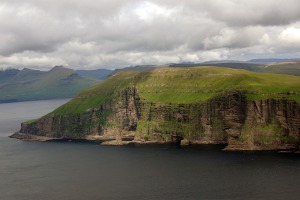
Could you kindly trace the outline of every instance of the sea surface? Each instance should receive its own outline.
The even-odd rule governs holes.
[[[114,200],[216,200],[220,199],[227,200],[261,199],[266,200],[300,200],[300,154],[283,154],[272,152],[228,152],[220,151],[224,146],[202,146],[181,148],[170,145],[145,145],[113,147],[109,146],[101,146],[97,143],[89,142],[27,142],[7,137],[18,130],[22,121],[42,116],[68,100],[53,100],[49,101],[41,101],[0,104],[0,200]]]

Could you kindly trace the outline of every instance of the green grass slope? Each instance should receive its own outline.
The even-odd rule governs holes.
[[[254,100],[258,99],[279,98],[285,98],[296,101],[300,104],[300,77],[295,76],[274,74],[252,72],[244,70],[215,67],[195,67],[191,68],[161,68],[146,72],[121,72],[113,76],[102,83],[86,90],[82,92],[68,103],[55,110],[53,114],[61,115],[71,113],[79,113],[91,108],[98,106],[106,102],[111,102],[114,96],[120,91],[130,86],[135,86],[142,101],[161,103],[198,103],[206,101],[222,93],[234,90],[244,91],[247,97]]]
[[[84,89],[93,85],[97,84],[98,80],[87,78],[82,77],[75,73],[73,70],[62,67],[57,66],[48,72],[26,69],[20,71],[14,76],[5,82],[0,85],[0,102],[26,101],[27,100],[51,99],[62,98],[68,98],[73,97],[80,91]]]
[[[116,92],[123,90],[127,87],[133,83],[134,78],[139,72],[119,72],[118,74],[114,75],[102,83],[94,86],[83,91],[78,95],[66,104],[60,107],[51,113],[58,115],[62,115],[70,113],[79,113],[84,111],[90,108],[93,108],[100,105],[111,101]]]
[[[171,64],[170,67],[187,67],[208,66],[214,66],[226,68],[241,69],[242,69],[255,72],[260,72],[271,73],[282,74],[295,75],[300,76],[300,61],[296,61],[278,62],[280,61],[284,61],[284,59],[277,59],[279,60],[274,59],[270,59],[271,60],[265,59],[267,60],[261,60],[261,62],[257,61],[259,63],[255,63],[255,59],[252,64],[250,60],[250,62],[223,62],[217,63],[219,62],[211,63],[189,64]],[[273,60],[274,62],[272,63],[268,63],[272,61]]]
[[[137,83],[137,87],[141,93],[141,97],[149,101],[159,102],[186,103],[194,103],[207,100],[218,94],[232,90],[241,90],[245,92],[249,98],[255,99],[278,98],[286,97],[297,100],[299,99],[300,85],[300,78],[294,76],[273,74],[249,72],[249,71],[233,69],[213,67],[204,67],[200,68],[192,68],[186,69],[182,68],[176,69],[159,69],[149,73],[148,78],[143,78]]]
[[[264,69],[264,65],[263,64],[259,64],[243,62],[219,62],[221,63],[216,62],[214,63],[209,63],[191,64],[171,64],[170,67],[197,67],[201,66],[208,67],[206,66],[218,67],[227,68],[238,69],[242,69],[250,71],[259,72],[263,70]]]

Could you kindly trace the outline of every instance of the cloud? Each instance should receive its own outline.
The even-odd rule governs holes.
[[[300,13],[298,12],[299,4],[300,4],[298,0],[263,0],[265,1],[257,0],[226,0],[228,1],[220,0],[214,0],[210,1],[202,0],[194,0],[189,3],[184,5],[194,13],[204,12],[207,17],[219,21],[221,21],[230,26],[253,26],[255,25],[268,26],[285,25],[299,21]]]
[[[204,48],[207,49],[228,48],[230,49],[243,48],[256,45],[260,43],[259,39],[263,37],[264,31],[261,27],[246,27],[246,28],[239,29],[241,28],[235,29],[228,29],[228,28],[220,30],[220,31],[217,35],[210,37],[206,38],[204,41]]]
[[[289,44],[297,45],[299,48],[300,40],[300,28],[290,27],[286,29],[281,32],[278,37],[280,42],[283,42]]]
[[[1,0],[0,5],[0,67],[24,67],[49,68],[54,65],[61,64],[74,68],[115,68],[138,64],[161,64],[173,62],[191,61],[197,62],[220,59],[245,59],[263,56],[277,57],[284,56],[294,57],[299,56],[300,46],[299,37],[300,23],[299,0],[267,0],[263,1],[253,0],[188,0],[184,1],[174,0],[132,0],[128,1],[118,0],[103,1],[85,0],[55,0],[51,1],[45,0]]]

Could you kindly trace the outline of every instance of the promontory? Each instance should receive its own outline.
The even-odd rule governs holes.
[[[30,140],[67,139],[88,139],[103,140],[103,144],[118,145],[133,143],[175,143],[183,145],[204,144],[227,144],[226,150],[298,150],[300,141],[300,76],[250,72],[245,70],[213,67],[194,67],[190,68],[159,68],[146,72],[119,72],[100,84],[83,91],[73,99],[52,112],[38,119],[22,123],[21,130],[11,137]]]

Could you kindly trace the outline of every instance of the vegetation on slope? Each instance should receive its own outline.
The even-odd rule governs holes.
[[[95,70],[76,70],[75,72],[81,76],[86,77],[93,78],[97,79],[104,80],[110,76],[111,76],[114,71],[113,70],[105,69],[97,69]]]
[[[75,73],[73,70],[58,66],[47,72],[36,70],[24,69],[20,71],[14,71],[2,72],[2,75],[6,77],[6,81],[0,82],[0,102],[24,101],[29,100],[49,99],[62,98],[69,98],[74,96],[80,91],[95,84],[99,81],[87,78],[84,78]]]
[[[184,103],[193,103],[205,101],[214,96],[231,90],[237,90],[244,91],[250,97],[254,99],[279,98],[283,97],[292,99],[299,100],[300,90],[300,78],[295,76],[273,74],[249,72],[250,71],[213,67],[203,67],[199,68],[180,68],[172,69],[168,68],[155,70],[144,75],[140,75],[142,78],[136,84],[141,97],[149,101],[159,102]]]
[[[152,71],[137,73],[139,72],[121,72],[113,76],[104,82],[98,85],[81,92],[77,97],[56,110],[51,114],[60,115],[71,113],[79,113],[91,108],[93,108],[105,103],[111,103],[113,98],[118,92],[130,86],[135,86],[142,101],[162,103],[196,103],[203,102],[220,94],[234,90],[244,91],[247,97],[251,99],[284,98],[294,100],[300,103],[300,77],[295,76],[274,74],[250,72],[243,70],[214,67],[196,67],[192,68],[160,68]]]
[[[208,66],[214,66],[226,68],[238,69],[242,69],[255,72],[275,73],[278,74],[286,74],[300,76],[300,62],[286,59],[277,59],[279,60],[274,59],[270,59],[263,60],[265,59],[261,60],[256,60],[245,62],[212,62],[196,64],[192,63],[182,64],[171,64],[170,67],[187,67]],[[283,62],[278,62],[278,61],[282,61]]]
[[[271,64],[266,66],[263,71],[266,72],[281,74],[287,74],[300,76],[300,62],[294,61],[292,62],[287,62],[277,63]]]
[[[70,113],[80,113],[90,108],[93,108],[105,103],[110,103],[112,99],[116,92],[124,89],[129,86],[137,72],[121,72],[111,77],[102,83],[99,84],[83,91],[69,102],[66,104],[53,111],[52,114],[58,115],[62,115]]]
[[[216,60],[216,62],[209,63],[211,62],[206,63],[194,64],[173,64],[169,66],[172,67],[197,67],[201,66],[205,67],[209,66],[216,67],[228,68],[237,69],[242,69],[250,71],[259,72],[263,70],[264,66],[263,64],[250,63],[244,62],[222,62],[218,63]]]

